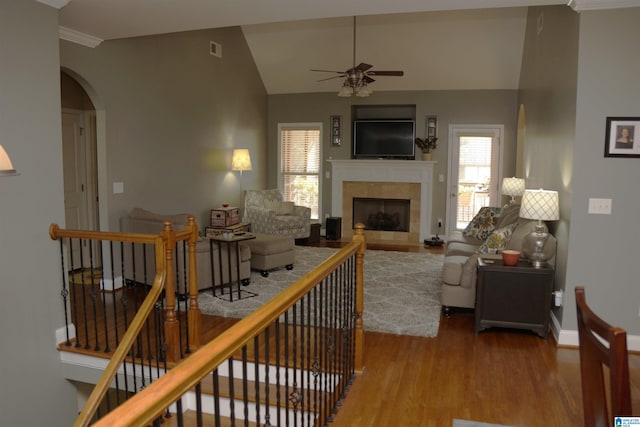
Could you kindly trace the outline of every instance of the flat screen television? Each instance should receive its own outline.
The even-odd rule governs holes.
[[[415,153],[415,121],[411,119],[384,119],[376,120],[368,119],[366,120],[355,120],[353,126],[353,149],[352,154],[353,158],[363,158],[414,159]]]

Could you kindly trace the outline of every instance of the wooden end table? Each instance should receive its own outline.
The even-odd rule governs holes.
[[[475,334],[490,327],[499,327],[525,329],[533,331],[545,339],[548,335],[554,278],[554,269],[548,265],[543,268],[535,268],[526,260],[522,260],[515,266],[504,266],[502,259],[484,259],[478,257],[478,284],[476,294],[475,321]]]

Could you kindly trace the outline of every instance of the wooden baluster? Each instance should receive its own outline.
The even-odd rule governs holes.
[[[201,326],[202,322],[201,313],[198,303],[198,285],[196,256],[196,246],[199,235],[198,228],[194,216],[189,216],[187,222],[186,230],[190,230],[191,234],[188,243],[188,254],[189,282],[188,286],[189,290],[189,303],[188,312],[189,334],[189,342],[190,350],[194,351],[201,346]]]
[[[363,302],[364,292],[363,294],[364,278],[364,256],[366,249],[366,244],[364,232],[365,226],[361,223],[356,223],[352,241],[359,242],[360,246],[357,251],[356,264],[356,315],[357,315],[355,327],[355,368],[356,372],[361,373],[363,368],[364,348],[363,315],[363,310],[364,306]]]
[[[179,324],[176,314],[176,298],[174,260],[174,255],[176,244],[175,232],[170,221],[165,221],[161,234],[166,246],[165,254],[166,262],[165,301],[165,318],[164,325],[167,350],[166,358],[168,362],[177,362],[180,358],[181,350],[180,352]]]

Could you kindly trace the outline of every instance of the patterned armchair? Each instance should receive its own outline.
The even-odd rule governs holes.
[[[244,222],[250,222],[252,231],[257,233],[292,236],[294,239],[307,238],[310,234],[310,216],[311,212],[310,208],[296,205],[292,202],[285,202],[279,189],[268,189],[266,190],[246,190],[245,199],[244,218]]]

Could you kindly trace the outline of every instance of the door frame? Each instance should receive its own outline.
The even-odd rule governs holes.
[[[84,163],[83,174],[85,188],[83,192],[83,201],[82,205],[86,211],[84,217],[86,221],[83,228],[90,230],[95,230],[98,223],[98,203],[97,172],[96,128],[95,130],[96,117],[95,112],[68,108],[62,108],[62,114],[71,114],[79,117],[81,132],[80,137],[83,141],[84,152],[82,155]]]
[[[457,192],[458,178],[459,148],[458,139],[456,135],[461,132],[470,133],[480,133],[497,132],[498,144],[498,166],[496,183],[491,184],[496,186],[496,190],[499,200],[499,193],[503,172],[504,131],[504,124],[449,124],[448,133],[448,175],[445,208],[445,236],[455,230],[455,221],[450,220],[454,212],[453,202],[458,196]]]

